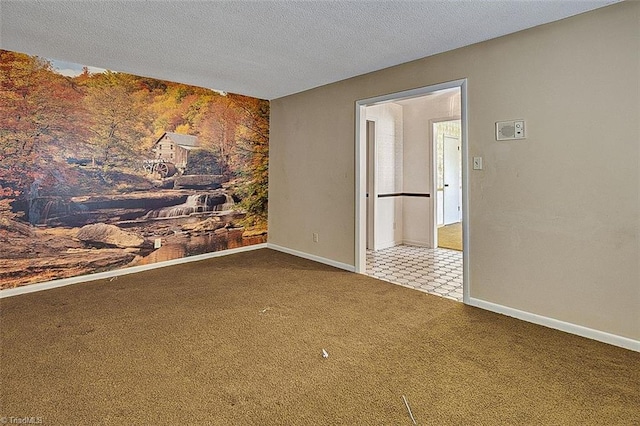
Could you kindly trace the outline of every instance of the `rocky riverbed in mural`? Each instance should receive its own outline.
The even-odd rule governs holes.
[[[266,230],[248,230],[238,223],[247,215],[237,204],[231,191],[216,183],[216,189],[162,189],[114,195],[92,195],[66,198],[58,197],[44,197],[31,200],[31,214],[39,217],[35,226],[0,217],[0,288],[4,289],[35,282],[40,282],[98,272],[129,266],[141,265],[266,242]]]

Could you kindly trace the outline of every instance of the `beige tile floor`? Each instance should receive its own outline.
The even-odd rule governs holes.
[[[453,250],[439,248],[435,249],[405,245],[400,245],[393,247],[376,251],[368,250],[366,256],[366,268],[367,274],[376,278],[436,295],[449,298],[461,302],[463,297],[462,280],[463,269],[462,260],[462,252]]]

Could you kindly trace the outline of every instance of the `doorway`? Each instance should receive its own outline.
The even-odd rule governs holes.
[[[466,113],[466,79],[358,101],[356,101],[356,272],[367,274],[367,261],[371,265],[372,259],[384,259],[385,265],[380,264],[377,270],[368,275],[382,274],[396,279],[395,283],[434,293],[457,292],[455,299],[467,302],[469,297],[468,273],[465,267],[468,261],[468,249],[466,244],[462,252],[436,248],[437,230],[435,154],[433,125],[436,117],[458,120],[460,131],[457,139],[452,134],[446,143],[450,153],[446,156],[458,161],[457,173],[448,184],[453,190],[446,193],[450,205],[447,220],[462,225],[464,240],[468,239],[466,202],[467,198]],[[444,113],[437,109],[448,102],[457,104],[457,115],[451,107]],[[461,287],[453,290],[444,288],[453,285]],[[452,175],[456,169],[450,165]],[[456,269],[456,261],[461,267]]]
[[[436,205],[436,222],[434,247],[444,248],[461,251],[463,247],[462,234],[462,167],[461,144],[461,123],[459,119],[452,120],[440,120],[434,121],[432,127],[433,141],[435,149],[434,164],[436,187],[436,196],[434,200]]]

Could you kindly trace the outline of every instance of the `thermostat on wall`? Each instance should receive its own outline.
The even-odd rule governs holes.
[[[524,120],[515,120],[509,121],[496,122],[496,140],[504,140],[525,139],[525,124]]]

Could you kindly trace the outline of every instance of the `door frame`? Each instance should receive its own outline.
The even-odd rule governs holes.
[[[375,118],[365,118],[366,122],[366,131],[365,138],[367,139],[366,156],[368,156],[368,161],[367,168],[365,173],[370,173],[367,183],[366,192],[367,201],[366,212],[366,239],[375,250],[376,235],[377,183],[377,174],[376,176],[377,164],[376,129],[377,123]]]
[[[381,103],[419,97],[442,90],[456,88],[460,88],[461,104],[461,144],[462,166],[462,217],[463,239],[463,303],[469,304],[471,285],[469,275],[469,267],[470,263],[469,254],[469,222],[468,147],[467,78],[423,87],[355,101],[355,258],[355,273],[366,274],[366,235],[367,231],[366,222],[367,207],[366,192],[367,188],[366,169],[367,150],[366,125],[366,107]]]

